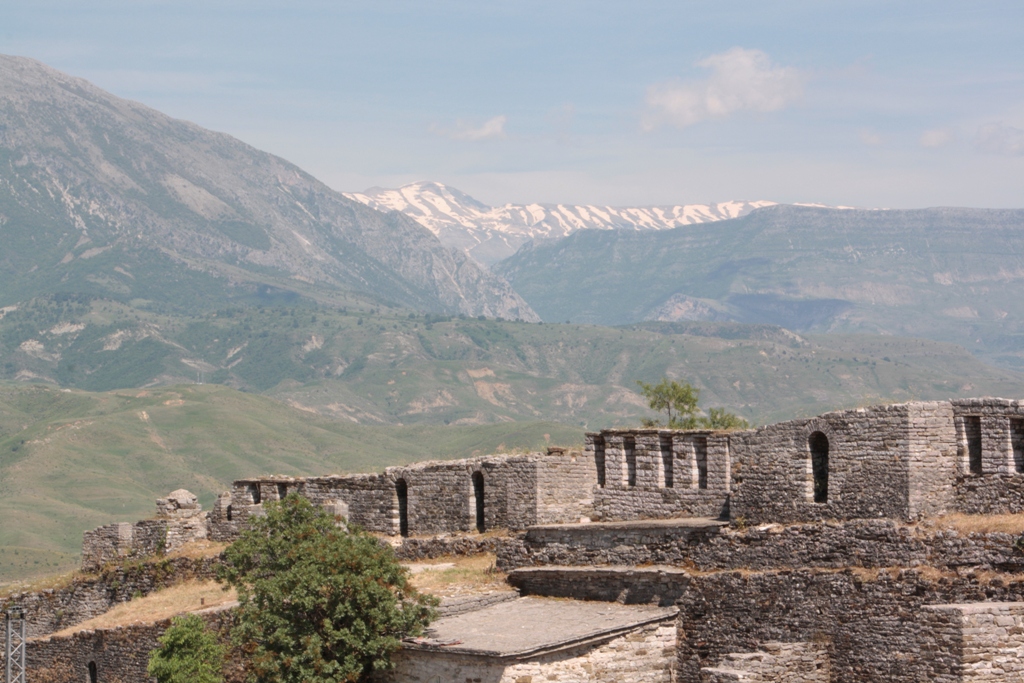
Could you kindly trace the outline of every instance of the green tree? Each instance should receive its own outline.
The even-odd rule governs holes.
[[[233,637],[247,661],[253,680],[259,683],[355,682],[365,680],[372,672],[390,668],[392,655],[404,636],[420,634],[434,614],[435,598],[419,594],[408,582],[406,570],[398,564],[392,549],[362,530],[341,528],[334,517],[293,492],[279,503],[267,503],[264,516],[250,518],[250,527],[227,549],[217,578],[238,590],[240,607]]]
[[[663,378],[659,384],[653,385],[637,381],[642,393],[648,400],[649,407],[654,410],[666,412],[668,419],[664,426],[672,429],[692,429],[697,427],[697,419],[699,391],[687,382],[679,382]],[[644,418],[643,425],[650,427],[663,426],[659,421]]]
[[[148,667],[149,675],[155,677],[158,683],[220,683],[224,680],[222,672],[226,648],[219,644],[216,636],[207,630],[201,616],[194,614],[174,618],[171,625],[158,640],[161,646],[151,652]]]
[[[750,426],[748,421],[732,413],[728,412],[723,408],[712,408],[708,410],[708,415],[699,419],[701,426],[705,426],[710,429],[725,430],[729,430],[746,429]]]
[[[649,407],[654,410],[667,412],[667,423],[645,417],[642,422],[645,427],[667,427],[671,429],[696,429],[700,428],[722,430],[744,429],[750,427],[746,420],[721,408],[711,408],[706,415],[699,415],[699,390],[687,382],[679,382],[663,378],[660,383],[654,385],[638,381],[642,393],[648,400]]]

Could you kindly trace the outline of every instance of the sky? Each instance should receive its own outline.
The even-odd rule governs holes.
[[[930,206],[1024,207],[1024,2],[972,0],[913,2],[728,1],[395,1],[88,1],[0,2],[0,53],[27,56],[176,117],[228,134],[292,161],[339,191],[353,191],[430,180],[447,183],[489,204],[541,202],[616,205],[686,204],[759,199],[868,207],[912,208]]]

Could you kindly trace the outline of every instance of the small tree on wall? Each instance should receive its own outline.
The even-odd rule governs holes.
[[[227,550],[217,578],[238,590],[240,607],[233,638],[247,662],[253,679],[258,683],[352,682],[366,680],[372,672],[388,669],[403,636],[420,634],[433,615],[436,599],[420,594],[408,583],[406,570],[398,564],[392,549],[361,530],[340,528],[334,517],[293,492],[278,503],[267,503],[265,517],[250,517],[251,525]]]
[[[642,424],[647,427],[666,427],[672,429],[719,429],[723,430],[742,429],[750,427],[746,420],[721,408],[710,408],[707,415],[699,415],[699,390],[687,382],[680,382],[664,378],[656,385],[648,384],[641,381],[637,382],[651,409],[666,412],[667,422],[646,418],[642,419]]]
[[[220,683],[224,680],[222,673],[226,648],[218,643],[216,635],[208,631],[201,617],[194,614],[174,618],[171,625],[158,640],[161,646],[151,652],[147,672],[160,683]]]
[[[653,385],[638,381],[642,393],[648,400],[649,407],[654,410],[667,413],[667,422],[663,425],[674,429],[692,429],[697,427],[697,418],[699,391],[687,382],[678,382],[664,378],[657,385]],[[650,427],[662,426],[661,422],[650,419],[644,419],[643,424]]]

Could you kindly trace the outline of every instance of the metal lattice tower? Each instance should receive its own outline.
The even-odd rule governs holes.
[[[5,650],[5,683],[26,683],[26,623],[24,610],[13,606],[5,614],[6,645]]]

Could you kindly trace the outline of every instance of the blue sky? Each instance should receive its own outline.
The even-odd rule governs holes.
[[[444,181],[490,203],[543,201],[624,205],[694,203],[741,199],[888,207],[959,206],[1024,207],[1024,2],[1010,2],[573,2],[394,1],[354,2],[190,2],[53,2],[0,2],[0,52],[28,56],[168,113],[229,134],[293,161],[340,191],[426,180]]]

